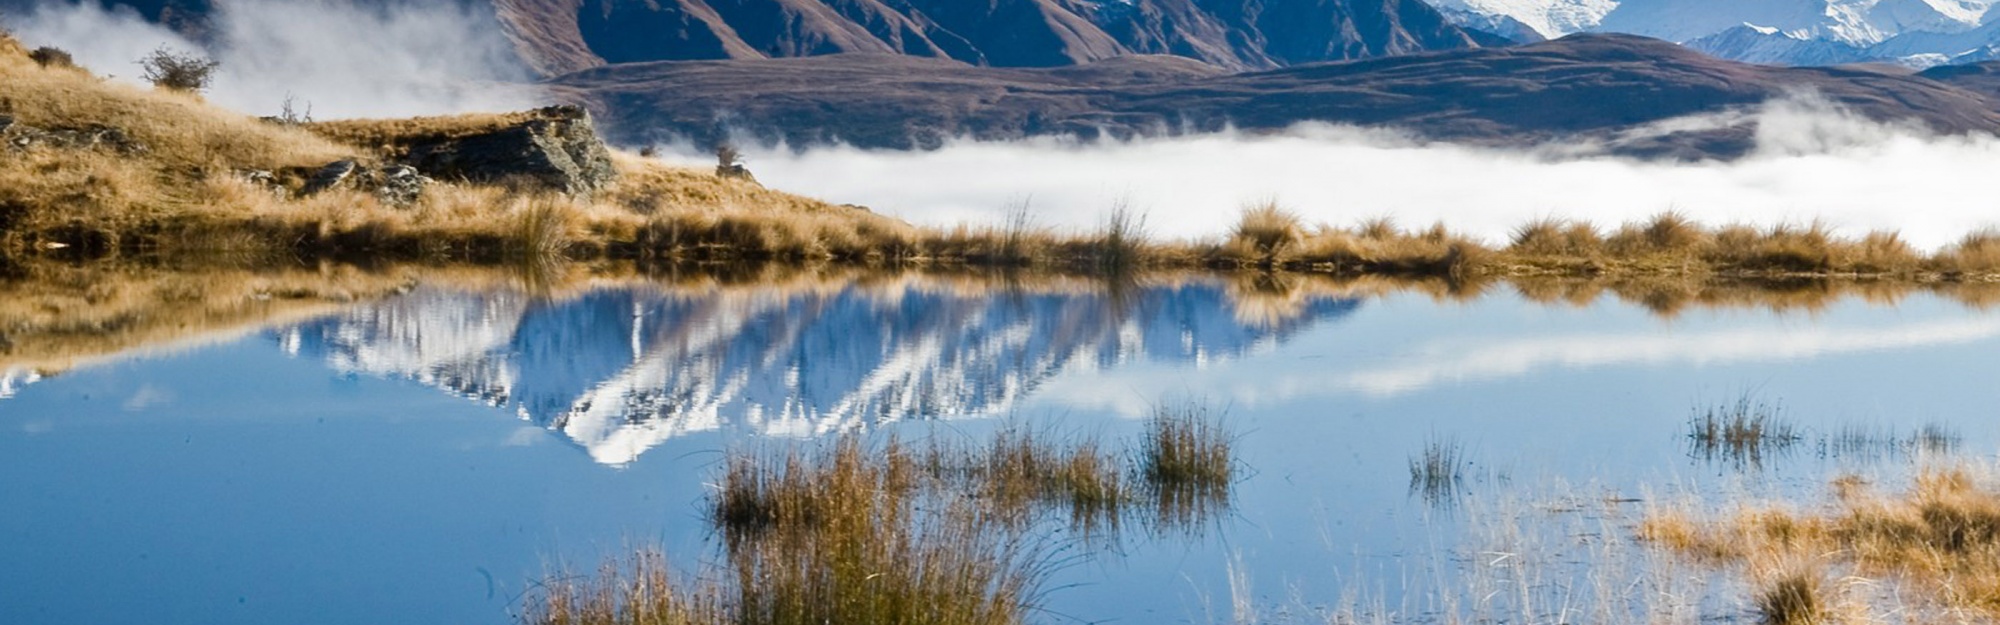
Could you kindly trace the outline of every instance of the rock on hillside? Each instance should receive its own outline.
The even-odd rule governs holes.
[[[1523,145],[1562,137],[1615,141],[1620,152],[1690,157],[1739,155],[1750,148],[1750,133],[1743,125],[1653,136],[1631,134],[1654,121],[1749,107],[1802,90],[1814,91],[1871,119],[1915,119],[1943,133],[2000,130],[1994,101],[1983,95],[1904,72],[1870,68],[1792,68],[1752,65],[1717,59],[1662,41],[1627,35],[1576,35],[1539,44],[1307,65],[1243,74],[1204,72],[1180,59],[1137,57],[1117,60],[1113,68],[1010,69],[973,67],[942,60],[854,55],[794,59],[631,64],[571,74],[553,82],[552,88],[615,115],[619,138],[630,141],[656,140],[658,131],[714,142],[733,129],[799,145],[838,140],[871,147],[933,146],[952,136],[1000,139],[1054,133],[1134,135],[1177,129],[1277,129],[1309,120],[1406,129],[1426,137],[1480,144]]]
[[[594,192],[608,184],[617,176],[608,149],[602,141],[589,114],[577,106],[554,106],[516,114],[392,120],[337,121],[308,124],[308,129],[333,139],[380,150],[391,160],[413,167],[424,176],[446,180],[512,184],[527,182],[574,194]]]

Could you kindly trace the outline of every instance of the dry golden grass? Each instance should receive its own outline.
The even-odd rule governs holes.
[[[408,285],[413,278],[407,270],[366,271],[344,266],[273,268],[259,266],[253,269],[236,265],[163,267],[126,264],[92,264],[34,263],[16,267],[0,280],[0,368],[27,368],[48,372],[65,370],[111,355],[139,349],[167,349],[236,337],[263,328],[330,312],[358,300],[386,295]]]
[[[1757,604],[1777,622],[1814,622],[1827,613],[1823,580],[1799,563],[1844,567],[1856,578],[1915,585],[1922,600],[1944,607],[2000,617],[2000,491],[1981,484],[1969,469],[1923,469],[1908,490],[1892,494],[1878,493],[1858,478],[1845,477],[1833,482],[1833,506],[1820,512],[1774,507],[1746,506],[1720,518],[1702,519],[1685,510],[1654,510],[1638,529],[1641,538],[1663,548],[1717,565],[1746,565],[1760,586]],[[1880,613],[1893,606],[1869,606]],[[1778,620],[1795,616],[1809,620]]]
[[[1123,475],[1137,471],[1087,438],[1071,443],[1012,428],[980,444],[965,447],[939,444],[917,451],[892,438],[872,446],[852,432],[812,446],[795,445],[776,453],[734,451],[728,455],[709,501],[709,520],[722,537],[720,559],[706,561],[699,575],[678,579],[656,550],[606,563],[594,578],[559,574],[536,586],[521,620],[536,624],[654,624],[819,625],[827,623],[877,623],[919,625],[1002,625],[1026,622],[1051,561],[1030,537],[1037,510],[1068,510],[1068,523],[1086,536],[1117,529],[1117,509],[1140,502],[1122,485]],[[1212,444],[1216,425],[1203,422],[1204,415],[1189,412],[1160,427],[1179,428],[1194,444]],[[1231,463],[1226,446],[1200,451],[1221,454],[1220,463]],[[1216,479],[1205,472],[1185,479]]]
[[[1243,247],[1245,253],[1266,263],[1273,261],[1297,243],[1304,233],[1303,223],[1296,215],[1284,209],[1274,201],[1267,201],[1244,209],[1227,245]]]
[[[460,138],[520,124],[535,118],[534,112],[521,112],[467,114],[387,119],[355,119],[311,122],[298,125],[301,129],[340,144],[361,147],[393,153],[396,146],[416,138],[426,140]]]
[[[1698,283],[1717,280],[1890,280],[1915,283],[2000,281],[2000,234],[1982,231],[1930,256],[1915,252],[1894,233],[1871,233],[1855,240],[1835,237],[1823,222],[1758,229],[1734,225],[1708,229],[1673,211],[1608,230],[1584,222],[1546,219],[1522,225],[1505,247],[1490,247],[1442,226],[1407,231],[1385,216],[1347,228],[1307,227],[1273,201],[1249,207],[1232,232],[1211,242],[1167,243],[1148,239],[1142,214],[1122,208],[1095,230],[1067,232],[1031,225],[1023,211],[999,225],[920,228],[855,207],[837,205],[616,152],[619,181],[587,198],[558,197],[502,187],[448,183],[433,184],[413,207],[388,206],[366,192],[339,190],[299,199],[293,192],[312,169],[336,159],[394,157],[383,149],[412,136],[466,134],[520,121],[527,113],[327,122],[301,127],[267,123],[204,104],[197,95],[146,89],[97,79],[81,69],[41,65],[11,41],[0,49],[0,77],[9,87],[4,104],[24,125],[52,128],[118,127],[146,149],[142,152],[38,146],[0,159],[0,254],[23,255],[60,245],[81,256],[212,254],[219,250],[271,258],[300,258],[543,263],[556,259],[622,258],[659,262],[835,262],[869,266],[986,266],[1091,271],[1116,275],[1161,269],[1257,267],[1261,270],[1423,279],[1444,298],[1476,293],[1495,277],[1568,276],[1603,278],[1611,291],[1669,311],[1716,289]],[[276,172],[278,190],[239,177],[244,169]],[[1566,288],[1533,296],[1580,301],[1592,289]]]

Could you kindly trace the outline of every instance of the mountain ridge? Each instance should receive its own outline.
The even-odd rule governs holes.
[[[1506,38],[1461,27],[1421,0],[920,0],[469,0],[468,6],[497,22],[522,65],[543,77],[629,62],[782,58],[847,53],[872,53],[950,59],[981,66],[1042,67],[1073,65],[1133,54],[1170,54],[1236,70],[1506,44]],[[107,5],[131,9],[146,18],[201,40],[230,5],[209,0],[108,0]],[[31,12],[55,5],[35,0],[0,0],[0,10]],[[358,7],[386,10],[413,0],[348,0]]]
[[[1623,141],[1632,130],[1676,117],[1729,112],[1808,90],[1871,120],[1916,120],[1939,133],[1991,132],[2000,126],[2000,113],[1991,97],[1897,70],[1864,67],[1790,68],[1730,62],[1662,41],[1627,35],[1589,35],[1508,48],[1489,48],[1302,65],[1248,73],[1204,73],[1154,58],[1125,58],[1119,80],[1074,77],[1092,66],[1062,69],[980,68],[938,60],[840,57],[746,61],[628,64],[565,75],[547,84],[565,97],[589,102],[628,143],[687,138],[704,143],[749,137],[798,147],[835,141],[880,148],[934,147],[951,138],[1007,139],[1054,134],[1122,137],[1236,129],[1265,132],[1313,121],[1405,130],[1421,138],[1481,145],[1528,146],[1556,140]],[[1739,125],[1612,145],[1617,153],[1683,158],[1738,157],[1753,147],[1750,129]]]

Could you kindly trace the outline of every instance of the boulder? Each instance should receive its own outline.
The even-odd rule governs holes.
[[[417,169],[406,165],[392,165],[370,173],[370,182],[378,199],[391,206],[407,206],[414,203],[420,198],[425,189],[433,180],[420,174]]]
[[[407,206],[417,201],[434,180],[421,174],[416,168],[407,165],[395,164],[378,167],[364,166],[353,160],[340,160],[323,166],[312,175],[301,191],[301,195],[310,196],[343,186],[363,190],[373,194],[384,204],[397,207]]]
[[[322,167],[313,174],[302,190],[303,195],[314,195],[336,187],[347,181],[359,168],[359,164],[353,160],[340,160],[328,164]]]
[[[490,183],[529,183],[573,194],[587,194],[604,187],[617,176],[609,153],[588,113],[578,106],[545,107],[517,117],[504,124],[475,131],[403,139],[403,162],[432,177]]]

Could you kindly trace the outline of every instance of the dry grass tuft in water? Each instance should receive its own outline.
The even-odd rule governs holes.
[[[1745,393],[1732,403],[1712,406],[1698,413],[1690,420],[1688,437],[1696,456],[1706,460],[1724,460],[1742,467],[1759,467],[1766,454],[1785,452],[1804,438],[1793,425],[1781,419],[1782,409],[1778,405],[1759,401],[1751,393]]]
[[[1717,518],[1702,518],[1687,509],[1652,511],[1640,526],[1639,537],[1662,548],[1720,566],[1747,565],[1761,587],[1756,602],[1769,614],[1808,616],[1826,614],[1823,588],[1815,575],[1797,583],[1787,579],[1797,572],[1772,563],[1823,562],[1843,568],[1841,576],[1855,585],[1904,588],[1896,600],[1981,614],[1987,619],[2000,617],[2000,491],[1983,484],[1966,468],[1928,468],[1920,471],[1910,488],[1898,494],[1880,494],[1859,478],[1844,477],[1833,482],[1831,506],[1800,510],[1749,505]],[[1887,617],[1908,608],[1900,604],[1863,606],[1863,611]]]
[[[1823,598],[1823,583],[1816,575],[1801,568],[1795,568],[1772,575],[1771,579],[1762,582],[1756,591],[1755,600],[1758,611],[1766,625],[1815,625],[1822,622],[1828,611]]]
[[[1462,442],[1452,437],[1433,436],[1428,439],[1422,452],[1409,459],[1410,491],[1433,505],[1445,504],[1456,500],[1471,465]]]
[[[1147,496],[1154,502],[1154,520],[1166,529],[1193,530],[1229,507],[1235,475],[1234,440],[1205,404],[1194,400],[1156,405],[1147,421],[1138,449],[1137,472]]]
[[[1139,497],[1124,486],[1123,474],[1162,475],[1162,487],[1219,490],[1226,501],[1229,477],[1228,438],[1198,410],[1176,412],[1149,432],[1170,432],[1177,458],[1148,466],[1177,467],[1149,473],[1121,463],[1091,439],[1065,445],[1018,428],[1001,431],[989,443],[970,447],[934,446],[917,452],[893,438],[871,447],[852,433],[814,447],[794,446],[779,454],[731,452],[709,502],[709,520],[722,537],[723,556],[692,577],[675,578],[658,552],[643,551],[629,560],[608,563],[594,578],[559,575],[537,585],[521,620],[533,624],[622,625],[822,625],[828,623],[880,623],[918,625],[1010,625],[1025,622],[1049,563],[1027,532],[1038,508],[1068,509],[1071,526],[1085,532],[1117,527],[1118,508],[1138,504]]]

